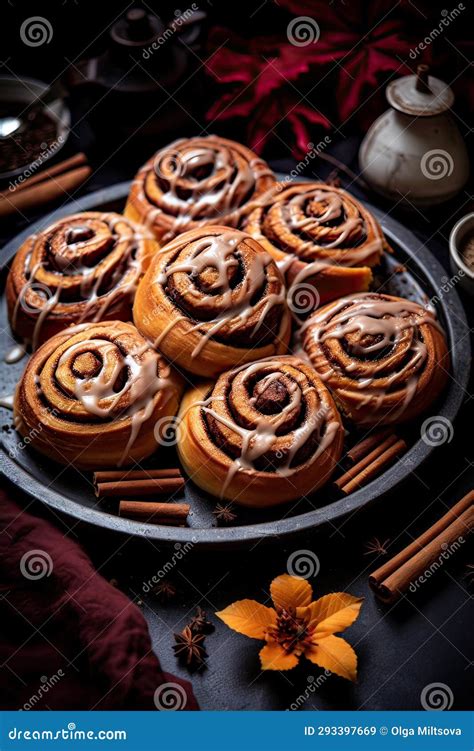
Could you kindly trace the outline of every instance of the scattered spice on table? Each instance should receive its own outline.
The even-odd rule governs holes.
[[[198,606],[196,614],[191,620],[188,624],[190,628],[194,633],[198,633],[206,635],[214,631],[214,626],[207,618],[207,614],[202,608]]]
[[[163,579],[152,589],[152,593],[158,597],[162,601],[167,601],[173,599],[175,596],[177,591],[175,586],[167,579]]]
[[[173,647],[176,656],[190,668],[203,666],[207,654],[203,644],[206,635],[193,631],[188,624],[179,634],[174,634],[174,638],[176,643]]]
[[[466,579],[468,584],[470,585],[474,583],[474,564],[467,564],[466,568],[466,572],[464,576],[465,580]]]
[[[237,518],[237,514],[234,512],[232,504],[223,505],[221,504],[217,504],[213,512],[214,515],[217,522],[221,524],[230,524]]]
[[[376,554],[379,555],[387,555],[387,548],[390,542],[390,539],[386,539],[386,540],[382,542],[375,536],[373,539],[366,543],[366,551],[364,555]]]

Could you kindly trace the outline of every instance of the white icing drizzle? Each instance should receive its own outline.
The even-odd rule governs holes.
[[[6,395],[0,396],[0,407],[3,407],[10,410],[13,410],[14,398],[14,394],[10,394],[12,395]]]
[[[200,321],[189,329],[187,333],[199,331],[202,336],[190,355],[193,359],[198,356],[211,337],[218,333],[227,324],[231,332],[237,329],[259,310],[259,319],[252,331],[252,337],[259,330],[273,306],[284,303],[286,294],[282,281],[276,276],[272,276],[268,269],[274,262],[267,252],[252,252],[245,262],[244,278],[241,284],[233,289],[229,281],[229,271],[240,264],[235,249],[241,241],[251,237],[247,234],[234,229],[218,234],[209,234],[198,240],[193,241],[193,256],[182,260],[178,259],[169,264],[153,282],[165,287],[170,276],[181,273],[187,274],[191,280],[210,268],[216,270],[216,278],[210,288],[218,291],[218,297],[210,294],[205,294],[195,289],[189,290],[195,298],[195,316],[199,318],[199,308],[216,303],[216,316],[209,321]],[[279,292],[268,292],[255,305],[251,304],[252,299],[266,283],[279,282]],[[157,337],[153,345],[158,347],[170,330],[181,320],[186,320],[185,316],[181,316],[177,319],[173,319]],[[178,241],[169,244],[166,249],[167,254],[183,247],[178,237]]]
[[[290,186],[265,204],[270,206],[270,216],[265,214],[260,218],[261,236],[265,236],[265,223],[271,220],[271,215],[275,214],[269,239],[281,250],[278,240],[273,235],[274,231],[278,236],[281,222],[285,230],[281,240],[285,251],[291,250],[296,256],[290,255],[290,259],[295,260],[295,256],[312,267],[311,271],[304,278],[331,265],[357,266],[375,254],[382,253],[384,243],[382,235],[368,241],[366,222],[356,203],[332,189],[318,186],[301,184],[297,186]],[[311,203],[320,204],[321,210],[319,216],[308,208]],[[321,254],[323,259],[312,266],[311,260]],[[291,266],[291,260],[284,258],[281,267]],[[300,234],[302,231],[309,239],[303,239]]]
[[[372,352],[392,345],[393,341],[398,342],[401,333],[406,329],[426,323],[443,331],[432,313],[422,308],[419,304],[405,299],[389,300],[379,297],[371,297],[365,293],[361,293],[343,298],[326,312],[316,313],[306,325],[314,326],[314,335],[317,341],[323,341],[328,338],[343,338],[349,333],[357,331],[364,335],[374,337],[381,336],[380,341],[374,342],[368,346],[361,347],[360,352]]]
[[[353,386],[360,390],[369,390],[367,396],[359,401],[356,407],[360,411],[371,403],[376,409],[381,405],[390,386],[400,380],[402,373],[396,369],[390,374],[382,373],[384,387],[377,386],[380,377],[379,373],[386,369],[384,350],[389,349],[390,353],[401,343],[404,332],[409,329],[414,329],[402,372],[411,372],[403,386],[404,395],[401,405],[392,415],[393,419],[402,414],[415,395],[420,374],[428,356],[426,343],[417,337],[418,327],[425,323],[443,331],[431,311],[424,309],[417,303],[402,299],[387,299],[360,293],[342,299],[328,310],[313,315],[303,326],[303,330],[310,328],[312,338],[318,344],[333,339],[344,339],[349,335],[357,333],[357,339],[349,341],[351,352],[355,357],[354,361],[347,363],[334,362],[325,358],[328,369],[323,372],[318,371],[321,378],[326,381],[335,373],[346,371],[350,373],[359,369],[358,357],[363,358],[367,355],[375,355],[375,359],[366,361],[370,366],[374,376],[354,379]],[[366,420],[372,419],[369,413]],[[360,421],[364,422],[363,415]]]
[[[208,405],[217,399],[212,395],[207,399],[193,405],[212,417],[241,438],[240,455],[231,461],[222,491],[222,496],[236,473],[244,471],[256,471],[255,462],[271,449],[277,438],[279,429],[284,423],[288,415],[299,410],[303,396],[307,396],[312,391],[316,391],[315,386],[308,382],[303,386],[289,377],[286,386],[288,401],[278,413],[271,415],[261,414],[254,406],[258,397],[250,397],[249,402],[251,409],[250,418],[255,427],[249,429],[237,424],[230,414],[222,415]],[[316,430],[319,437],[318,446],[308,461],[314,461],[330,446],[340,427],[338,420],[328,420],[331,408],[322,402],[316,413],[306,417],[302,424],[290,430],[285,437],[290,437],[291,446],[287,451],[284,463],[274,468],[275,473],[283,477],[289,477],[299,470],[299,466],[291,467],[295,455],[308,441]],[[257,373],[270,369],[259,382],[261,395],[274,382],[285,376],[285,370],[281,369],[281,361],[266,359],[235,369],[230,375],[231,379],[245,369],[244,384]]]
[[[73,344],[64,351],[58,362],[57,368],[68,366],[76,351],[84,352],[84,345],[88,346],[93,354],[100,353],[101,367],[97,375],[85,378],[75,377],[74,392],[75,396],[89,414],[106,419],[113,413],[118,404],[126,395],[128,406],[120,415],[120,420],[130,419],[130,435],[119,465],[125,460],[139,433],[142,424],[148,420],[152,414],[155,406],[155,397],[159,392],[163,394],[164,404],[171,398],[172,392],[169,366],[161,364],[162,375],[157,374],[159,358],[146,342],[124,356],[114,343],[103,339],[98,338],[86,341],[82,340]],[[125,368],[127,372],[127,377],[121,389],[116,389],[117,380]],[[83,329],[87,324],[71,327],[71,335]]]
[[[24,345],[18,344],[13,346],[12,346],[10,350],[5,354],[4,361],[8,364],[13,364],[20,361],[25,355],[26,351]]]
[[[12,330],[16,329],[20,307],[24,307],[27,313],[36,317],[32,338],[30,343],[33,350],[37,348],[44,321],[60,307],[59,315],[68,315],[68,306],[72,310],[80,304],[84,308],[77,319],[79,323],[85,320],[100,321],[119,297],[128,295],[132,301],[141,273],[142,263],[142,253],[139,246],[146,240],[153,239],[152,234],[122,216],[107,212],[101,213],[90,212],[83,215],[73,215],[61,220],[30,238],[30,249],[21,273],[25,281],[18,294],[11,320]],[[108,252],[98,252],[97,264],[88,265],[82,261],[87,258],[88,247],[98,242],[104,244],[113,239]],[[79,277],[78,290],[82,299],[69,302],[61,299],[63,290],[69,289],[67,282],[74,277]],[[115,270],[104,262],[120,245],[124,245],[124,252],[116,260]],[[54,249],[52,244],[57,233],[63,233],[64,237],[59,247]],[[101,293],[100,289],[107,275],[111,277],[106,291]],[[115,235],[116,227],[120,222],[128,231]],[[37,245],[46,247],[39,250],[40,258],[33,266],[33,258],[38,256]],[[45,260],[52,264],[53,269],[44,271]],[[36,294],[34,302],[28,300],[29,292]],[[84,239],[69,239],[74,232]],[[91,310],[97,308],[91,320]],[[100,232],[96,238],[96,228]],[[105,235],[106,229],[111,235]]]
[[[138,186],[138,198],[147,203],[155,203],[155,196],[146,196],[146,183],[154,169],[165,189],[157,196],[160,204],[147,211],[146,226],[151,228],[162,213],[171,225],[162,240],[167,242],[191,226],[200,226],[221,216],[223,224],[234,227],[242,215],[258,205],[253,194],[257,187],[257,181],[265,177],[275,177],[265,162],[257,157],[247,160],[244,155],[219,139],[210,136],[202,139],[179,139],[157,153],[152,162],[142,167],[133,183]],[[207,168],[205,175],[199,176],[199,168]],[[186,197],[182,196],[185,187]]]

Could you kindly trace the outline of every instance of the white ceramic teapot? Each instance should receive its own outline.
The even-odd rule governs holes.
[[[428,65],[419,65],[416,74],[400,78],[390,83],[386,90],[387,99],[392,108],[388,110],[373,123],[362,142],[359,154],[360,166],[363,176],[373,189],[389,198],[406,205],[423,206],[439,204],[455,196],[467,181],[469,174],[469,162],[466,148],[458,128],[449,112],[454,100],[454,93],[444,82],[428,74]]]

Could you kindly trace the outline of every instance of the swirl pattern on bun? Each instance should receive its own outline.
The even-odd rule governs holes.
[[[10,324],[15,335],[31,344],[33,349],[50,337],[74,323],[104,320],[130,320],[135,291],[148,259],[159,247],[149,232],[117,213],[86,212],[61,218],[37,234],[31,236],[22,244],[15,257],[8,277],[6,289]]]
[[[16,391],[14,405],[15,426],[22,436],[29,436],[29,443],[40,452],[62,464],[88,469],[98,469],[132,464],[145,458],[154,452],[159,443],[155,424],[166,416],[175,417],[182,390],[182,380],[131,324],[118,321],[77,325],[52,337],[35,352],[27,364]]]
[[[314,314],[305,324],[303,345],[314,367],[331,391],[342,410],[354,423],[363,425],[392,424],[410,419],[425,411],[440,394],[447,381],[449,368],[449,356],[445,336],[433,313],[414,302],[385,294],[367,293],[350,296],[329,304]]]
[[[198,375],[212,376],[240,363],[286,352],[291,332],[291,317],[286,304],[286,292],[282,277],[274,261],[252,237],[240,231],[219,226],[201,228],[184,233],[162,249],[154,259],[138,288],[133,311],[135,324],[142,334],[159,348],[170,361]]]
[[[296,357],[286,356],[256,361],[222,374],[215,383],[206,383],[185,393],[180,410],[180,435],[178,451],[182,464],[197,485],[208,492],[246,506],[265,507],[279,504],[311,494],[330,477],[341,455],[344,435],[341,419],[329,392],[311,366]]]
[[[163,245],[181,232],[204,225],[215,224],[235,226],[255,203],[275,182],[275,177],[266,163],[246,147],[233,141],[214,136],[208,136],[177,140],[159,151],[141,168],[133,182],[125,212],[126,216],[147,226]]]

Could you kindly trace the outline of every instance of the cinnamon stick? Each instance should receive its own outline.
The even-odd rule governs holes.
[[[87,164],[87,157],[82,151],[75,155],[57,163],[54,166],[43,169],[37,173],[21,181],[18,178],[13,189],[8,189],[0,191],[0,198],[8,198],[14,193],[22,190],[38,183],[48,180],[57,175],[70,171],[75,168]]]
[[[347,452],[347,456],[353,463],[357,463],[361,459],[368,454],[386,438],[390,435],[390,429],[386,428],[376,432],[356,444]]]
[[[337,487],[341,488],[358,475],[363,470],[376,460],[389,448],[397,442],[397,438],[394,434],[388,435],[390,436],[381,442],[341,476],[334,481]]]
[[[122,480],[98,483],[96,489],[96,495],[99,497],[143,497],[174,493],[184,487],[184,478],[180,477],[169,478],[126,480]]]
[[[391,442],[388,446],[384,444],[384,451],[378,454],[375,459],[366,464],[366,466],[361,469],[347,482],[340,488],[343,493],[347,495],[366,484],[376,476],[388,465],[392,463],[395,458],[406,450],[406,443],[401,439],[393,441],[386,439]],[[351,470],[355,470],[364,460],[355,466]]]
[[[474,515],[474,490],[464,497],[422,534],[390,560],[380,567],[369,576],[369,584],[379,598],[386,602],[394,602],[408,587],[412,582],[416,582],[425,571],[429,570],[430,565],[446,551],[454,540],[464,539],[472,531]]]
[[[120,470],[98,471],[94,473],[93,477],[94,485],[107,482],[116,481],[127,481],[144,479],[161,479],[182,478],[181,468],[171,468],[169,469],[153,469],[128,470]]]
[[[23,189],[17,192],[11,192],[8,196],[0,197],[0,217],[11,215],[17,211],[24,212],[43,205],[51,201],[68,194],[77,188],[88,178],[92,171],[89,166],[83,166],[61,174],[52,179],[39,182]]]
[[[190,510],[190,505],[182,503],[172,503],[174,504],[147,501],[121,500],[119,504],[119,515],[137,520],[146,521],[151,521],[155,523],[174,525],[179,525],[185,523]]]
[[[474,507],[471,506],[428,544],[384,581],[377,582],[373,574],[369,580],[370,586],[381,600],[388,603],[395,602],[410,586],[415,592],[419,585],[432,575],[434,562],[438,562],[438,567],[444,559],[448,558],[464,542],[466,537],[471,533],[474,527]],[[457,548],[452,544],[458,542]]]

